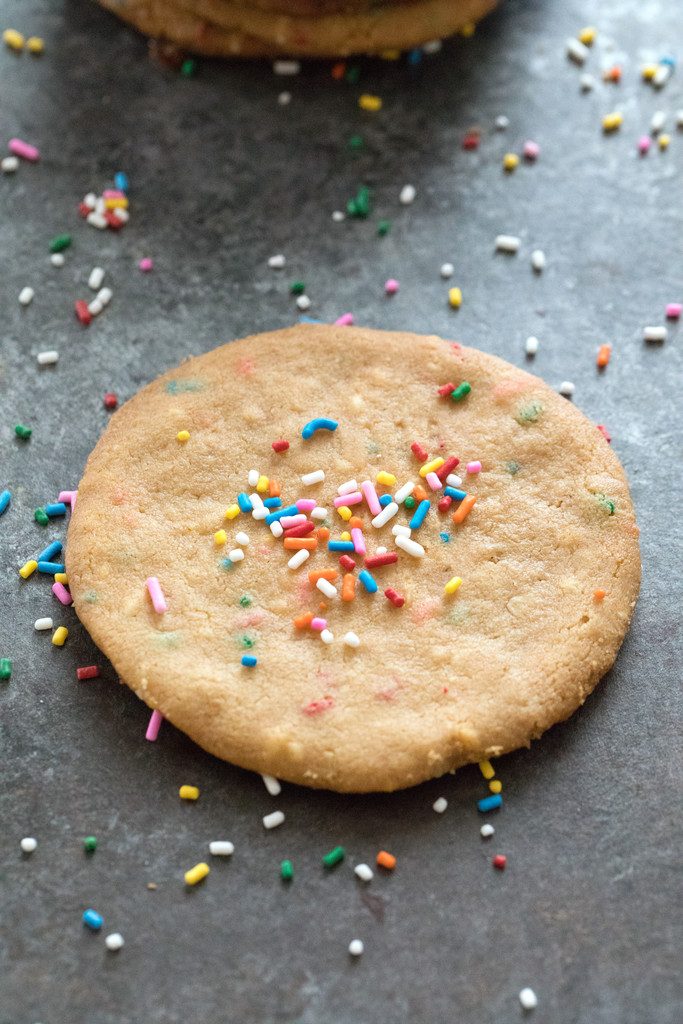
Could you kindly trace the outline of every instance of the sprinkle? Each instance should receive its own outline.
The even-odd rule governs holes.
[[[23,853],[30,854],[34,852],[37,848],[38,843],[36,839],[32,837],[24,837],[20,843],[20,847]]]
[[[189,886],[194,886],[207,877],[210,872],[209,865],[204,862],[200,862],[192,868],[185,872],[184,877],[185,884]]]
[[[124,937],[119,933],[111,933],[105,937],[105,944],[108,950],[114,952],[120,950],[124,944]]]
[[[39,508],[34,511],[34,520],[42,525],[46,525],[49,521],[49,517],[45,513],[44,509]]]
[[[414,481],[409,481],[397,490],[394,496],[394,501],[399,505],[405,501],[411,494],[415,487]]]
[[[53,622],[52,618],[48,617],[43,617],[36,620],[34,624],[34,629],[37,631],[42,631],[49,630],[53,628]]]
[[[372,526],[378,529],[382,527],[394,517],[399,512],[399,505],[394,501],[392,501],[383,508],[380,508],[380,512],[371,520]]]
[[[366,546],[362,531],[359,527],[352,527],[351,531],[351,535],[355,553],[362,555],[366,555]]]
[[[525,346],[525,351],[528,356],[533,356],[537,354],[539,346],[539,339],[533,336],[531,336],[526,339]]]
[[[572,397],[575,391],[575,386],[573,382],[567,381],[563,381],[560,385],[558,390],[560,394],[568,398]]]
[[[308,422],[304,427],[302,431],[302,438],[305,440],[310,439],[316,431],[321,430],[335,431],[338,426],[338,422],[328,418],[318,417]]]
[[[445,584],[444,591],[447,595],[451,595],[455,593],[460,587],[462,583],[462,578],[455,576],[457,577],[453,577]]]
[[[356,577],[351,573],[346,573],[343,578],[341,596],[343,601],[347,602],[354,600],[355,596]]]
[[[264,827],[268,830],[278,827],[285,821],[285,813],[279,810],[275,810],[262,818]]]
[[[504,170],[509,173],[515,170],[518,166],[520,161],[518,156],[514,153],[509,152],[504,155],[502,163]]]
[[[462,304],[462,290],[458,287],[454,287],[449,290],[448,295],[449,304],[453,308],[460,308]]]
[[[68,585],[68,578],[66,572],[58,572],[54,574],[54,578],[55,582],[60,583],[64,585]]]
[[[304,485],[309,486],[325,481],[325,472],[322,470],[317,470],[301,476],[301,480]]]
[[[535,161],[540,154],[540,148],[539,144],[532,140],[527,140],[523,146],[523,156],[528,161]]]
[[[426,462],[429,456],[427,450],[418,442],[416,441],[411,444],[411,450],[418,460],[422,463]]]
[[[48,350],[42,352],[37,355],[37,361],[39,366],[52,365],[57,364],[59,357],[59,353],[55,350]]]
[[[354,957],[358,957],[362,955],[364,951],[364,945],[362,940],[356,938],[351,941],[348,948],[349,954]]]
[[[652,78],[652,85],[657,89],[662,88],[672,73],[672,67],[667,63],[661,62]]]
[[[289,441],[282,439],[272,442],[271,446],[276,453],[282,453],[288,450],[290,446]]]
[[[283,534],[284,530],[279,521],[273,521],[269,526],[270,531],[275,538],[280,538]]]
[[[664,342],[667,338],[668,332],[666,326],[646,326],[643,330],[643,339],[647,342]]]
[[[453,276],[454,271],[454,267],[452,263],[445,262],[441,265],[440,270],[440,274],[443,279],[448,279]]]
[[[100,668],[96,665],[78,667],[76,670],[76,676],[78,681],[82,681],[100,677]]]
[[[416,197],[416,188],[411,184],[407,184],[402,187],[399,196],[399,200],[402,205],[409,205],[413,203]]]
[[[233,564],[240,561],[244,559],[245,555],[243,550],[240,548],[236,548],[231,550],[228,554],[229,559]]]
[[[448,804],[447,798],[440,797],[433,803],[432,808],[436,813],[441,814],[445,812],[447,808]]]
[[[164,614],[167,610],[167,604],[159,582],[158,578],[154,577],[149,577],[146,581],[146,585],[155,611],[159,614]]]
[[[377,865],[386,869],[387,870],[394,870],[397,862],[396,857],[387,851],[382,850],[378,852],[376,859]]]
[[[288,565],[290,569],[295,570],[299,568],[308,558],[310,555],[310,551],[306,549],[299,549],[288,561]]]
[[[13,50],[20,53],[23,49],[25,41],[24,36],[18,31],[11,28],[3,30],[3,41],[8,48]]]
[[[342,638],[342,643],[346,646],[353,648],[356,648],[360,646],[360,640],[356,633],[349,631]]]
[[[480,835],[484,838],[490,838],[495,832],[494,828],[491,824],[487,823],[482,825],[480,829]]]
[[[280,874],[283,881],[288,882],[293,880],[294,874],[293,865],[291,860],[286,859],[281,862],[280,869]]]
[[[400,524],[395,524],[392,528],[391,533],[396,537],[400,535],[406,536],[410,536],[412,531],[411,531],[410,527]]]
[[[334,599],[338,593],[336,587],[328,580],[323,577],[319,577],[316,581],[315,586],[329,599]]]
[[[420,558],[424,556],[425,550],[419,543],[405,536],[399,535],[396,539],[396,545],[413,557]]]
[[[482,468],[481,461],[475,460],[467,463],[466,468],[467,473],[471,475],[475,475],[481,472]]]
[[[59,647],[63,646],[68,636],[68,629],[63,626],[59,626],[54,633],[51,640],[52,644]]]
[[[489,782],[489,789],[491,793],[497,794],[502,792],[503,787],[501,780],[494,779]]]
[[[329,869],[337,865],[343,861],[345,856],[345,849],[341,846],[337,846],[324,855],[322,859],[322,862],[325,867]]]
[[[494,125],[497,130],[502,131],[506,130],[509,126],[509,118],[504,115],[499,115],[495,118]]]
[[[612,350],[612,346],[609,344],[605,344],[600,347],[597,356],[596,363],[597,367],[601,369],[606,367],[610,361]]]
[[[367,94],[363,94],[359,97],[358,104],[360,109],[371,112],[376,112],[382,109],[382,99],[375,95]]]
[[[419,475],[423,478],[425,478],[429,472],[432,472],[437,470],[444,465],[445,459],[438,457],[424,464],[419,471]]]
[[[316,550],[318,543],[317,538],[313,537],[284,537],[283,545],[286,550],[293,550],[297,551],[304,549],[311,551]],[[242,557],[244,557],[243,552],[242,553]]]
[[[8,156],[1,159],[0,162],[0,168],[3,173],[15,173],[19,166],[19,159],[15,156]]]
[[[68,606],[72,604],[73,598],[67,589],[59,581],[52,584],[52,592],[62,605]],[[40,568],[40,562],[39,565],[39,572]],[[48,562],[43,564],[49,564]]]
[[[666,307],[666,317],[669,319],[679,319],[683,310],[683,304],[679,303],[669,303]]]
[[[411,530],[419,528],[423,523],[430,509],[431,505],[430,500],[423,500],[418,505],[409,523],[409,526]]]
[[[495,247],[497,251],[513,254],[519,250],[521,243],[521,239],[516,236],[502,234],[495,237]]]
[[[2,515],[7,509],[10,503],[12,496],[10,490],[4,489],[0,494],[0,515]],[[59,549],[61,551],[61,543]]]
[[[385,589],[384,593],[387,598],[395,607],[399,608],[403,606],[405,602],[405,598],[397,593],[398,592],[392,587]]]
[[[40,158],[39,150],[35,147],[24,141],[17,138],[11,138],[8,144],[9,151],[14,155],[30,162],[37,162]]]
[[[74,304],[75,313],[77,318],[83,326],[87,326],[91,323],[93,315],[94,315],[90,310],[87,303],[83,300],[77,300]],[[99,307],[101,303],[97,303],[96,312],[100,311]]]
[[[264,774],[261,776],[267,791],[272,796],[278,796],[281,792],[281,785],[278,779],[270,775]]]
[[[399,289],[400,285],[396,279],[390,278],[385,283],[385,294],[392,295],[397,293]]]
[[[249,536],[245,532],[241,531],[236,534],[235,538],[235,542],[241,546],[248,546],[250,542]]]
[[[83,844],[84,852],[88,853],[92,853],[96,851],[97,845],[97,838],[94,836],[88,836],[83,839]]]
[[[378,548],[377,553],[373,556],[369,556],[365,558],[365,564],[366,568],[374,568],[396,563],[398,559],[398,556],[396,552],[380,552]]]
[[[237,501],[239,509],[243,512],[246,513],[252,512],[254,508],[253,504],[249,496],[245,492],[241,492],[238,496]]]
[[[243,667],[247,667],[252,668],[257,665],[258,660],[255,656],[249,655],[243,655],[241,659],[241,663]]]
[[[311,305],[311,301],[309,297],[305,295],[301,295],[296,299],[296,303],[298,310],[305,311],[309,309]]]
[[[104,396],[103,401],[104,407],[110,410],[116,409],[118,403],[118,399],[115,393],[107,392]]]
[[[5,681],[11,679],[12,669],[12,663],[11,659],[5,658],[0,658],[0,680]]]
[[[505,855],[497,854],[492,859],[492,865],[497,869],[501,871],[505,869],[507,859]]]
[[[354,868],[354,872],[359,879],[365,882],[369,882],[374,876],[372,869],[366,863],[360,863]]]
[[[18,298],[19,303],[24,306],[28,306],[32,301],[34,297],[34,291],[31,287],[25,286],[20,292]]]
[[[623,115],[619,112],[613,112],[604,116],[602,120],[603,133],[609,133],[618,130],[623,123]]]
[[[360,489],[367,503],[369,509],[373,516],[378,516],[383,512],[374,486],[370,480],[366,480],[360,484]],[[388,521],[385,518],[384,522]]]
[[[501,807],[503,803],[503,797],[499,794],[496,794],[480,799],[477,803],[478,810],[482,813],[484,813]]]
[[[579,39],[571,37],[566,40],[566,51],[567,55],[571,60],[580,65],[584,64],[589,54],[587,46]]]
[[[468,395],[471,391],[471,386],[468,381],[464,381],[452,392],[450,396],[452,400],[456,402],[460,401]]]
[[[546,257],[544,251],[536,248],[531,255],[531,262],[532,268],[535,272],[540,273],[546,268]]]
[[[358,577],[367,592],[373,594],[377,592],[378,586],[376,582],[370,573],[366,569],[360,571]]]
[[[495,774],[495,771],[489,760],[486,760],[479,762],[479,768],[484,779],[489,780],[493,778]]]
[[[96,910],[89,908],[84,911],[82,917],[83,924],[93,931],[99,931],[103,924],[103,918]]]
[[[200,791],[196,786],[188,785],[182,785],[179,790],[179,797],[186,800],[195,801],[199,798]]]
[[[463,490],[453,487],[447,486],[444,491],[444,495],[452,500],[460,501],[464,500],[467,496],[467,492]]]
[[[526,987],[520,991],[519,996],[520,1003],[524,1010],[532,1010],[536,1008],[538,1004],[538,999],[533,989]]]
[[[273,66],[273,73],[279,76],[294,76],[300,74],[301,65],[298,60],[281,60],[283,59],[274,61]]]
[[[356,568],[356,564],[354,560],[344,553],[339,559],[339,563],[343,569],[347,572],[352,572]]]

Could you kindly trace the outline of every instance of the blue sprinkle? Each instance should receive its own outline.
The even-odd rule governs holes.
[[[243,655],[241,659],[241,664],[246,667],[255,667],[257,664],[257,658],[252,655]]]
[[[279,497],[271,497],[264,500],[263,503],[266,508],[273,509],[281,507],[282,502]]]
[[[64,564],[45,560],[46,561],[38,561],[38,571],[41,573],[49,574],[53,575],[57,573],[65,573],[65,568]]]
[[[675,58],[671,56],[667,55],[668,56],[663,56],[659,59],[659,63],[675,69],[677,63]]]
[[[324,322],[314,318],[307,315],[299,315],[299,323],[320,324]]]
[[[330,540],[328,543],[328,551],[343,552],[352,552],[355,550],[353,541]]]
[[[417,529],[422,525],[431,506],[431,502],[425,499],[419,503],[409,523],[409,527],[412,529]]]
[[[115,188],[126,193],[129,191],[129,180],[125,172],[119,171],[114,174],[114,182]]]
[[[450,533],[446,532],[440,532],[439,536],[442,541],[442,542],[446,543],[450,541],[451,537]]]
[[[237,501],[239,507],[242,512],[247,513],[253,511],[253,505],[251,500],[245,492],[241,492],[238,496]]]
[[[0,493],[0,515],[5,512],[10,503],[11,497],[11,493],[9,490],[5,490]]]
[[[453,487],[447,486],[444,490],[444,495],[453,498],[454,500],[461,501],[467,497],[467,492]]]
[[[500,808],[504,802],[501,794],[494,794],[478,801],[477,805],[479,812],[485,812]]]
[[[90,929],[94,931],[99,931],[103,924],[103,917],[95,910],[90,908],[85,910],[82,916],[83,923]]]
[[[393,499],[390,494],[384,494],[379,497],[379,501],[380,505],[384,508],[391,503]]]
[[[310,439],[317,430],[323,430],[335,431],[338,426],[338,422],[328,418],[319,417],[313,419],[306,424],[302,430],[302,438],[306,440]]]
[[[67,508],[65,502],[55,502],[57,503],[45,504],[44,509],[45,513],[50,517],[53,517],[66,515]]]
[[[265,518],[265,524],[269,526],[272,523],[286,516],[294,515],[298,514],[299,511],[296,505],[292,505],[283,509],[279,509],[274,512],[269,513]]]
[[[221,560],[220,564],[224,569],[229,570],[234,567],[234,563],[227,557]]]
[[[417,48],[410,51],[407,56],[407,62],[409,66],[415,66],[419,65],[422,61],[423,57],[423,53],[421,49]]]
[[[358,578],[362,583],[368,593],[376,593],[378,589],[377,583],[371,574],[366,570],[362,570],[359,574]]]
[[[55,540],[46,547],[37,557],[37,562],[48,561],[54,556],[59,554],[62,549],[62,541]]]

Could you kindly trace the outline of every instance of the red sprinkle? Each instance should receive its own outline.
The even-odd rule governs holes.
[[[283,439],[272,442],[272,446],[273,450],[277,453],[281,453],[286,451],[290,448],[290,443],[286,440]]]
[[[305,522],[291,527],[284,531],[283,535],[285,538],[290,537],[305,537],[316,529],[315,523],[311,522]]]
[[[88,304],[83,300],[77,300],[75,303],[75,313],[80,322],[85,326],[89,325],[92,320],[92,315],[88,309]]]
[[[124,226],[124,222],[119,219],[112,211],[108,210],[104,214],[105,219],[109,228],[116,231],[120,230]]]
[[[76,670],[76,675],[78,680],[85,680],[100,677],[100,668],[96,665],[89,665],[91,666],[78,667]]]
[[[398,556],[396,552],[386,552],[388,553],[379,554],[372,556],[367,556],[365,559],[365,566],[368,568],[373,568],[390,564],[397,562]]]
[[[78,207],[79,213],[83,218],[87,218],[88,215],[92,212],[91,208],[87,205],[85,203],[81,202]]]
[[[112,410],[117,408],[118,402],[118,398],[116,394],[112,392],[108,392],[104,394],[103,403],[106,409]]]
[[[603,436],[607,442],[607,443],[611,443],[611,436],[604,425],[598,423],[597,429]]]
[[[480,133],[477,131],[470,131],[464,136],[462,144],[463,149],[468,150],[475,150],[479,147],[480,141]]]
[[[437,389],[438,394],[442,397],[446,397],[450,395],[455,388],[455,385],[450,382],[440,386]]]
[[[460,461],[458,457],[448,457],[440,468],[436,470],[436,474],[442,482],[445,481],[446,477],[459,465]]]
[[[506,866],[507,859],[505,855],[498,854],[493,857],[492,862],[493,866],[499,870],[504,870]]]
[[[395,607],[399,608],[403,606],[405,602],[405,597],[399,595],[395,589],[390,587],[385,590],[384,593],[387,598]]]
[[[427,461],[429,456],[428,451],[418,442],[416,441],[411,444],[411,450],[418,460],[423,463]]]
[[[339,557],[339,564],[348,572],[352,572],[356,567],[356,562],[349,555],[344,554]]]
[[[452,498],[449,496],[443,496],[439,501],[437,506],[439,511],[443,513],[447,512],[449,508],[452,503]]]

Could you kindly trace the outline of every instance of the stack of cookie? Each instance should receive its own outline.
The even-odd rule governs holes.
[[[479,19],[496,5],[497,0],[99,0],[104,6],[149,35],[172,42],[190,51],[213,56],[267,57],[281,55],[312,57],[345,56],[356,53],[377,54],[389,50],[405,50],[446,36]]]

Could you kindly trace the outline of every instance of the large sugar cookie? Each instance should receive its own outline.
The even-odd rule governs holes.
[[[577,709],[615,659],[636,602],[640,575],[638,531],[623,469],[599,431],[573,406],[538,379],[490,355],[433,337],[311,324],[251,337],[194,358],[154,381],[118,411],[88,461],[68,534],[67,569],[77,614],[121,676],[140,697],[209,751],[245,767],[308,785],[346,791],[393,790],[523,745]],[[378,528],[372,526],[374,495],[366,485],[348,505],[360,517],[367,555],[331,550],[319,526],[291,539],[318,542],[298,570],[287,566],[300,548],[274,536],[268,521],[245,511],[226,519],[241,492],[268,501],[277,480],[282,503],[269,517],[305,498],[325,508],[332,542],[351,526],[334,507],[339,487],[352,478],[391,496],[412,480],[428,494]],[[419,475],[423,462],[410,448],[416,440],[435,459],[459,458],[450,507],[443,511],[441,480]],[[423,522],[404,543],[391,529],[409,524],[422,499],[432,502]],[[369,569],[368,590],[358,576],[380,546],[398,554],[395,563]],[[337,570],[329,597],[309,579],[310,571]],[[145,582],[157,578],[168,610],[155,611]],[[307,611],[326,621],[333,639],[305,624]],[[337,428],[301,432],[317,416],[338,422]],[[250,537],[243,560],[232,554],[241,531]],[[343,600],[344,574],[353,575],[354,600]],[[250,469],[269,479],[256,487],[247,483]],[[406,599],[401,608],[384,595],[387,588]],[[320,469],[326,474],[321,484],[301,480]],[[380,472],[397,477],[388,487],[376,481]],[[272,450],[279,438],[291,442],[285,453]],[[338,562],[342,556],[357,562],[351,573]],[[444,589],[455,576],[463,581],[452,594]],[[357,648],[343,641],[349,631],[361,640]],[[255,667],[242,666],[242,656],[257,658]],[[466,472],[470,462],[481,462],[481,472]]]

